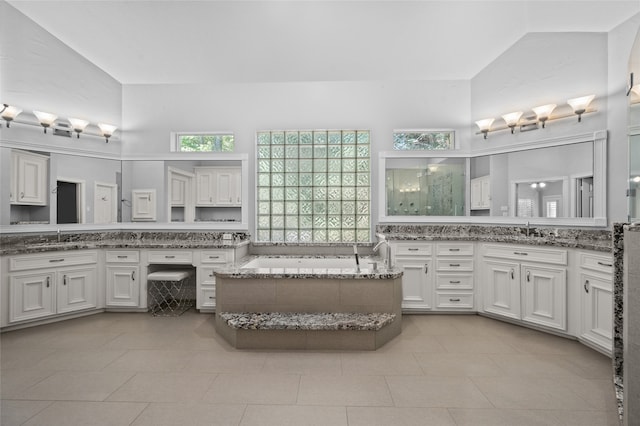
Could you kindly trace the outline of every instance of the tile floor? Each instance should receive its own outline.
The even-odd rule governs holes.
[[[189,312],[178,318],[161,318],[139,313],[107,313],[1,334],[0,394],[2,401],[0,422],[3,426],[22,425],[243,425],[331,425],[368,426],[383,425],[504,425],[515,426],[538,425],[617,425],[610,359],[576,342],[479,316],[404,315],[402,335],[375,352],[238,351],[230,347],[215,334],[212,315]]]

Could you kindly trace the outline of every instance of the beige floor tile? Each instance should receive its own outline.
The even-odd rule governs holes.
[[[342,354],[343,375],[421,375],[422,371],[415,358],[412,353],[379,353],[375,352],[363,353],[346,353]]]
[[[59,333],[54,337],[50,338],[47,342],[47,347],[57,349],[71,349],[84,350],[101,348],[119,336],[122,333],[114,332],[85,332],[81,333],[69,332]]]
[[[578,395],[588,403],[589,409],[615,411],[616,407],[615,399],[611,398],[611,393],[614,389],[612,381],[605,379],[585,379],[574,377],[563,380],[563,385]]]
[[[512,377],[475,377],[471,379],[496,408],[507,409],[553,409],[585,410],[592,409],[587,401],[565,386],[565,378],[560,378]]]
[[[59,371],[27,389],[21,392],[16,396],[20,399],[41,400],[51,400],[102,401],[131,378],[133,374],[128,372],[61,371]]]
[[[341,405],[374,406],[392,406],[393,402],[386,383],[383,376],[354,376],[306,375],[301,377],[300,388],[298,396],[298,405],[320,405],[337,406]]]
[[[553,335],[541,332],[536,332],[535,334],[527,335],[512,336],[510,341],[515,348],[521,353],[533,354],[580,355],[588,351],[592,351],[592,349],[586,347],[575,340],[563,337]]]
[[[456,424],[446,409],[442,408],[419,408],[405,407],[401,408],[393,407],[347,407],[347,413],[349,422],[349,426],[391,426],[395,425],[408,426],[456,426]]]
[[[563,426],[618,426],[621,424],[618,418],[617,411],[576,411],[558,410],[551,412],[560,422]]]
[[[15,369],[13,370],[2,370],[0,378],[0,397],[3,399],[16,399],[25,391],[31,387],[41,382],[55,373],[55,371]]]
[[[400,407],[439,407],[446,408],[450,407],[469,408],[492,408],[493,406],[469,378],[460,377],[395,376],[386,377],[395,406]]]
[[[543,410],[513,410],[491,409],[461,409],[453,408],[448,411],[454,419],[457,426],[561,426],[564,424],[558,420],[551,411]]]
[[[552,354],[538,355],[539,359],[544,359],[554,363],[572,372],[578,376],[587,379],[605,379],[610,380],[613,375],[613,364],[612,359],[600,353],[585,347],[584,351],[578,355],[558,355]]]
[[[406,353],[419,352],[429,352],[434,353],[439,352],[441,353],[446,352],[445,348],[437,341],[438,336],[427,336],[419,334],[409,335],[403,333],[398,336],[377,350],[378,353],[393,353],[402,352]]]
[[[207,390],[215,378],[215,374],[175,373],[143,372],[145,373],[138,373],[109,396],[107,400],[112,401],[155,402],[183,402],[200,401]],[[109,374],[126,374],[124,373],[110,372]]]
[[[56,349],[39,349],[16,347],[10,342],[0,342],[0,364],[2,370],[9,370],[33,368],[42,360],[56,352]]]
[[[556,359],[552,358],[547,359],[545,355],[513,354],[490,354],[489,356],[499,367],[505,375],[512,376],[556,377],[577,377],[573,372],[556,363]]]
[[[187,365],[196,353],[192,351],[172,350],[128,350],[104,368],[104,371],[128,371],[141,372],[146,371],[169,372],[180,371]]]
[[[33,368],[43,370],[48,370],[99,371],[112,362],[125,354],[125,350],[105,350],[95,349],[89,350],[63,349],[59,349],[37,363]]]
[[[182,403],[150,403],[131,425],[134,426],[219,426],[238,425],[242,417],[246,407],[245,405],[219,405],[189,402]]]
[[[238,374],[220,373],[203,397],[203,402],[222,404],[295,404],[299,386],[300,376],[295,374]]]
[[[147,405],[143,403],[137,403],[123,402],[119,403],[107,402],[85,402],[59,401],[52,404],[26,422],[23,426],[129,426]]]
[[[26,421],[44,409],[52,403],[52,401],[24,401],[2,400],[0,403],[0,424],[4,426],[17,426],[21,425]]]
[[[241,351],[235,349],[231,351],[196,351],[183,371],[188,372],[227,373],[259,373],[263,368],[267,354],[261,352]]]
[[[341,353],[323,352],[309,352],[301,351],[293,352],[285,351],[266,354],[263,369],[264,373],[314,374],[321,374],[338,375],[342,373]]]
[[[407,317],[415,319],[413,323],[417,329],[419,334],[432,336],[443,335],[447,336],[454,335],[460,335],[461,333],[459,329],[455,326],[454,321],[451,321],[452,315],[446,315],[440,316],[432,315],[413,315],[409,316],[403,316],[403,325]]]
[[[108,350],[127,349],[151,349],[166,350],[167,348],[176,347],[176,338],[181,334],[172,332],[163,332],[159,331],[153,332],[147,332],[138,331],[134,332],[130,332],[122,333],[104,345],[103,348]]]
[[[504,339],[496,336],[486,335],[475,335],[445,336],[435,336],[435,338],[444,348],[446,352],[453,353],[488,354],[500,354],[517,353],[516,349]]]
[[[240,426],[325,426],[329,425],[334,426],[348,425],[346,411],[345,407],[294,406],[288,405],[272,406],[274,405],[249,405],[242,419]]]
[[[488,376],[501,376],[505,374],[490,357],[490,355],[486,354],[448,353],[415,353],[414,355],[424,374],[428,376],[459,377]]]

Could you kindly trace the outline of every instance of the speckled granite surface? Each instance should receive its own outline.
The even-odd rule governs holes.
[[[442,240],[453,241],[472,241],[495,242],[583,249],[606,252],[612,252],[612,231],[606,230],[575,228],[529,227],[481,225],[452,224],[450,225],[378,225],[375,232],[384,234],[388,240],[413,240],[436,241]]]
[[[624,347],[623,342],[623,307],[624,285],[624,229],[628,227],[628,224],[618,223],[613,225],[613,257],[614,265],[613,288],[613,348],[612,357],[614,373],[614,382],[618,404],[618,411],[621,418],[623,414],[623,369],[624,365],[623,352]]]
[[[25,254],[52,251],[59,251],[85,249],[112,248],[221,248],[235,247],[245,244],[249,244],[250,234],[242,232],[142,232],[118,231],[109,231],[105,232],[64,232],[59,235],[55,233],[39,234],[0,234],[0,255]],[[223,234],[232,234],[232,240],[223,240]]]
[[[380,268],[376,271],[365,268],[360,269],[352,268],[248,268],[246,269],[233,267],[216,269],[214,272],[217,277],[241,279],[354,279],[358,280],[375,279],[394,279],[402,276],[402,271],[394,268]]]
[[[218,314],[229,326],[236,329],[291,330],[378,330],[394,321],[396,315],[388,313],[287,313],[277,312],[255,313],[231,313],[226,312]]]

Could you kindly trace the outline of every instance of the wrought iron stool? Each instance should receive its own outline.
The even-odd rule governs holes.
[[[147,277],[148,281],[149,308],[153,316],[179,316],[189,309],[193,304],[193,299],[189,297],[190,293],[188,288],[191,283],[193,274],[192,270],[163,270],[149,273]]]

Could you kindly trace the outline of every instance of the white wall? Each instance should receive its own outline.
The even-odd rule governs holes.
[[[372,157],[372,182],[377,182],[377,157],[379,151],[392,150],[392,130],[402,128],[454,128],[463,146],[468,139],[469,105],[469,81],[404,81],[400,82],[310,82],[202,85],[123,85],[123,126],[127,129],[123,156],[147,153],[167,153],[170,148],[170,133],[178,131],[233,131],[236,137],[236,153],[249,153],[249,200],[255,200],[255,177],[253,172],[255,165],[255,132],[261,130],[286,129],[366,129],[371,131]],[[377,220],[378,197],[383,195],[383,189],[372,192],[373,219]],[[254,205],[250,202],[249,211],[250,229],[254,229]]]
[[[0,1],[0,102],[16,106],[26,111],[17,119],[37,122],[30,111],[37,110],[53,113],[64,119],[71,117],[84,118],[94,124],[104,122],[121,127],[121,103],[122,93],[120,83],[37,25],[4,1]],[[20,125],[16,123],[8,129],[0,127],[0,140],[37,143],[45,146],[113,153],[119,153],[119,143],[115,141],[105,145],[104,139],[95,137],[67,138],[43,134],[42,130],[35,127]],[[93,131],[98,132],[97,127],[93,126]]]

